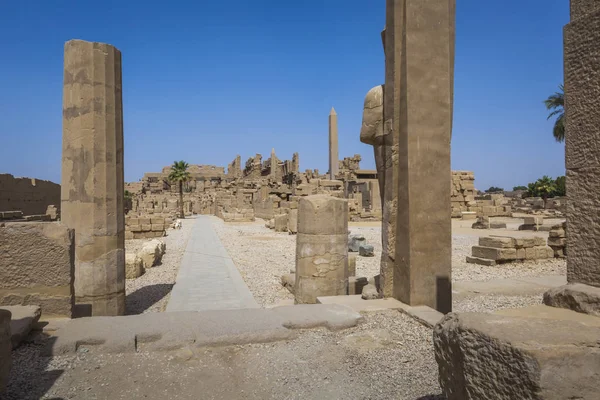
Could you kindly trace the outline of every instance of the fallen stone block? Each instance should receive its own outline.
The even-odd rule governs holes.
[[[362,294],[362,299],[367,300],[372,300],[377,299],[380,297],[378,292],[376,286],[372,284],[367,284],[367,285],[363,287]]]
[[[578,283],[572,283],[557,288],[553,288],[544,293],[543,299],[543,303],[549,306],[568,309],[581,313],[593,315],[600,317],[600,288]]]
[[[374,257],[374,247],[371,245],[361,245],[359,248],[359,255],[365,257]]]
[[[488,259],[476,257],[468,256],[466,258],[466,262],[469,263],[488,266],[493,266],[497,264],[495,260]]]
[[[41,308],[38,306],[33,306],[0,306],[0,309],[9,311],[12,315],[10,323],[11,338],[12,348],[15,349],[29,334],[34,324],[37,323],[41,315]]]
[[[166,248],[166,244],[158,239],[156,239],[148,242],[143,245],[141,249],[136,255],[142,260],[144,270],[145,269],[151,268],[156,265],[162,260],[162,256],[165,252]]]
[[[439,383],[447,400],[522,399],[596,399],[600,390],[600,345],[598,341],[600,326],[571,320],[539,319],[534,316],[518,317],[480,313],[449,313],[434,328],[433,337],[435,356],[439,370]]]
[[[479,246],[472,246],[472,256],[474,257],[494,260],[497,261],[508,261],[516,259],[517,253],[515,248],[495,248]]]
[[[364,287],[368,285],[368,281],[366,277],[360,277],[350,276],[348,279],[348,295],[361,295]]]
[[[125,265],[126,279],[135,279],[139,277],[144,274],[145,270],[144,269],[144,263],[140,256],[137,254],[126,253]]]
[[[360,246],[362,245],[366,245],[366,238],[362,235],[350,235],[348,238],[348,251],[353,252],[359,252]]]

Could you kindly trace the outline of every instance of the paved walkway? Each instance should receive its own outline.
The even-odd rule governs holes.
[[[226,310],[231,309],[254,308],[259,307],[213,228],[211,221],[212,216],[198,216],[194,226],[185,251],[174,287],[166,310],[167,312],[184,311]]]

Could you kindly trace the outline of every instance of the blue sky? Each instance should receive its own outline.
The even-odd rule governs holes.
[[[259,152],[267,159],[273,146],[281,159],[289,159],[295,150],[300,154],[301,169],[316,168],[325,173],[328,162],[328,112],[334,105],[339,117],[340,157],[362,154],[362,169],[375,168],[371,148],[358,142],[364,96],[371,87],[383,83],[384,61],[380,35],[385,19],[385,0],[322,0],[286,1],[277,0],[181,1],[5,1],[0,4],[0,43],[3,55],[0,65],[0,172],[60,181],[63,43],[73,38],[110,43],[122,51],[126,181],[137,181],[145,172],[156,171],[180,158],[190,163],[226,165],[239,153],[243,161]],[[492,185],[508,188],[534,180],[545,174],[552,176],[564,175],[564,145],[556,143],[542,101],[562,83],[562,28],[569,20],[568,0],[507,0],[503,1],[457,0],[455,107],[452,147],[452,169],[474,170],[478,189],[485,189]]]

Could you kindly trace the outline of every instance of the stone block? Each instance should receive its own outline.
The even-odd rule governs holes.
[[[22,341],[26,339],[36,323],[38,322],[41,315],[41,308],[38,306],[31,305],[29,306],[1,306],[2,309],[8,311],[12,314],[10,326],[12,347],[14,349],[20,345]]]
[[[283,215],[279,215],[275,216],[274,223],[274,228],[276,232],[287,232],[288,230],[288,216],[285,214],[281,214]]]
[[[140,227],[142,232],[152,231],[152,225],[150,224],[141,224]]]
[[[477,218],[477,213],[475,212],[464,211],[460,213],[463,220],[473,220]]]
[[[136,226],[140,225],[139,220],[138,218],[126,218],[126,225],[132,226]]]
[[[126,253],[125,265],[126,267],[126,279],[135,279],[143,275],[144,271],[144,264],[142,259],[137,254],[133,253]]]
[[[366,277],[361,277],[349,276],[348,281],[348,295],[361,295],[364,287],[368,285],[368,281]]]
[[[74,233],[63,224],[56,222],[45,223],[41,222],[15,222],[0,228],[0,297],[0,305],[40,305],[45,316],[72,317],[74,297]]]
[[[165,229],[164,223],[161,224],[157,223],[158,224],[152,224],[151,227],[151,231],[156,232],[163,232]]]
[[[479,237],[479,246],[497,248],[514,248],[515,244],[514,239],[509,237],[492,237]]]
[[[567,239],[565,238],[556,238],[550,237],[548,240],[548,245],[551,246],[561,247],[565,247],[567,243]]]
[[[476,257],[467,256],[466,258],[466,262],[469,263],[488,266],[493,266],[497,264],[495,260],[488,259]]]
[[[600,317],[600,288],[578,283],[570,283],[566,285],[548,290],[544,295],[543,300],[544,304],[554,307],[569,309],[580,313],[584,313]]]
[[[365,257],[374,257],[374,248],[372,245],[368,245],[364,244],[366,245],[360,245],[359,250],[359,255]]]
[[[524,217],[524,224],[527,225],[543,225],[543,221],[544,221],[543,217],[539,216],[532,216],[530,217]]]
[[[134,239],[134,233],[132,231],[126,230],[125,233],[125,240],[129,240]]]
[[[526,249],[524,248],[518,248],[517,250],[517,254],[516,259],[519,260],[525,260],[526,258]]]
[[[478,246],[472,246],[472,256],[474,257],[488,259],[496,261],[508,261],[516,259],[516,248],[494,248]]]
[[[532,238],[514,238],[515,247],[518,248],[531,248],[536,246],[539,241],[534,237],[530,237]]]
[[[348,207],[347,200],[336,198],[326,195],[314,195],[312,196],[302,197],[299,202],[298,211],[299,209],[298,232],[302,232],[307,234],[326,235],[330,234],[335,235],[348,233],[348,218],[340,218],[348,215]]]
[[[600,390],[600,349],[598,343],[600,331],[597,321],[583,322],[546,318],[537,318],[538,311],[527,316],[512,316],[477,313],[448,314],[434,327],[433,336],[434,350],[439,372],[439,382],[443,393],[448,400],[519,399],[596,399]]]
[[[363,300],[373,300],[378,299],[381,297],[380,296],[375,285],[371,284],[367,284],[367,285],[363,287],[361,296]]]
[[[558,230],[552,229],[549,233],[549,238],[566,238],[566,234],[565,230],[561,229],[556,229]]]
[[[151,219],[149,218],[139,218],[138,221],[139,225],[151,225]]]
[[[363,246],[367,244],[366,242],[366,238],[362,235],[349,235],[348,240],[348,250],[351,252],[359,252],[360,245],[361,246]]]
[[[288,222],[287,220],[288,226],[288,232],[292,234],[296,234],[298,231],[298,210],[296,209],[290,209],[288,215]]]
[[[140,225],[130,225],[129,228],[130,231],[135,233],[138,232],[142,232],[142,226]]]
[[[151,218],[151,224],[154,225],[164,225],[165,223],[165,218],[159,217],[155,217]]]

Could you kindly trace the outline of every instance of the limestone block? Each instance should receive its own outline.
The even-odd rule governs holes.
[[[134,239],[134,233],[132,231],[126,230],[125,233],[125,240],[129,240]]]
[[[515,247],[518,248],[529,248],[534,247],[540,243],[535,237],[530,237],[532,238],[514,238]],[[542,240],[541,244],[545,244],[543,241],[543,237]]]
[[[290,209],[288,215],[288,232],[292,234],[296,234],[298,231],[298,210],[296,209]]]
[[[350,254],[349,252],[348,257],[348,275],[351,276],[356,276],[356,261],[357,255],[355,254]]]
[[[126,225],[131,226],[138,226],[140,223],[138,218],[126,218]]]
[[[433,338],[435,356],[439,371],[439,383],[447,400],[530,399],[582,399],[591,400],[596,398],[600,392],[600,350],[598,343],[600,327],[576,321],[535,318],[536,315],[518,317],[480,313],[450,314],[446,316],[434,327]]]
[[[359,250],[359,255],[365,257],[374,257],[374,247],[371,245],[360,245]]]
[[[362,294],[363,288],[368,285],[368,281],[366,277],[361,277],[349,276],[348,281],[348,295],[358,295]]]
[[[464,211],[460,213],[463,220],[473,220],[477,218],[477,213],[475,212]]]
[[[151,219],[149,218],[140,218],[138,219],[139,225],[151,225]]]
[[[468,256],[466,258],[466,262],[469,263],[475,264],[488,266],[492,266],[497,264],[495,260],[488,259],[476,257]]]
[[[135,279],[141,276],[144,272],[144,263],[138,254],[133,253],[126,253],[125,265],[126,267],[126,279]]]
[[[163,248],[164,243],[159,240],[155,239],[148,242],[143,245],[141,249],[137,254],[137,255],[142,261],[143,268],[146,269],[150,268],[154,266],[160,262],[164,253]]]
[[[509,237],[499,237],[493,236],[495,237],[479,237],[479,246],[497,248],[514,248],[515,244],[514,239]]]
[[[156,232],[163,232],[165,230],[164,223],[162,224],[152,224],[151,227],[151,231]]]
[[[0,396],[4,392],[7,384],[12,363],[11,354],[12,350],[11,333],[10,323],[11,321],[11,313],[6,310],[0,309]]]
[[[150,231],[152,231],[152,225],[150,224],[143,224],[139,226],[141,227],[141,231],[145,232]]]
[[[534,216],[530,217],[524,217],[524,225],[543,225],[543,217],[539,216]]]
[[[55,222],[46,223],[42,222],[15,222],[0,228],[0,305],[39,305],[45,315],[54,316],[71,317],[74,298],[74,232],[61,223]]]
[[[549,306],[569,309],[578,312],[594,315],[600,317],[600,288],[578,283],[571,283],[557,288],[552,288],[545,293],[543,299],[544,304]]]
[[[328,235],[347,234],[348,230],[348,208],[346,200],[332,197],[327,195],[315,195],[304,197],[300,200],[298,208],[299,212],[298,227],[298,231],[307,234]],[[302,213],[302,218],[299,217]]]
[[[566,234],[565,230],[561,229],[552,229],[549,233],[549,237],[552,238],[566,238]]]
[[[142,226],[140,225],[131,225],[130,227],[129,225],[129,230],[132,232],[136,233],[137,232],[142,232]]]
[[[159,217],[155,217],[151,218],[151,224],[154,225],[164,225],[165,223],[165,218]]]
[[[472,246],[472,256],[474,257],[488,259],[496,261],[505,261],[512,260],[516,259],[516,249],[512,248],[494,248],[478,246]]]
[[[2,306],[1,309],[9,311],[12,315],[10,324],[12,348],[15,349],[20,345],[22,341],[26,339],[36,323],[39,321],[41,314],[41,307],[32,305],[28,306]]]
[[[283,215],[279,215],[275,216],[274,223],[274,228],[276,232],[287,232],[288,230],[288,216],[285,214],[281,214]]]
[[[362,235],[349,235],[348,240],[348,250],[351,252],[358,252],[361,246],[367,245],[366,240],[366,238]]]

